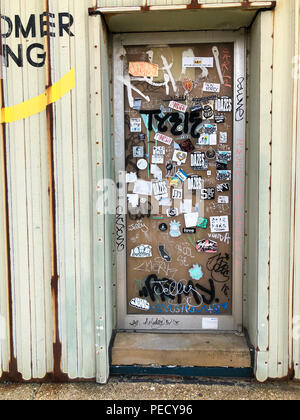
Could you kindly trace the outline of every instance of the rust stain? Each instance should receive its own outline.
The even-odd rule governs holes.
[[[59,336],[59,326],[58,293],[58,287],[59,279],[57,263],[56,221],[56,205],[54,163],[54,132],[53,103],[47,106],[46,112],[49,159],[49,194],[51,223],[51,244],[52,270],[51,287],[53,311],[53,353],[54,363],[53,374],[48,374],[49,377],[58,382],[68,382],[68,376],[61,371],[61,367],[62,347]],[[47,87],[52,86],[51,65],[51,59],[50,36],[47,35],[45,49],[47,54],[46,71],[46,79]],[[44,0],[45,9],[49,14],[49,0]],[[47,18],[49,22],[49,16]]]
[[[3,196],[4,202],[5,221],[6,251],[7,284],[8,304],[8,329],[7,334],[8,334],[10,358],[9,363],[9,372],[4,372],[0,379],[3,380],[15,380],[19,381],[22,380],[22,375],[18,371],[16,358],[14,356],[13,324],[13,315],[12,292],[11,264],[10,249],[10,245],[11,241],[9,231],[9,221],[8,188],[8,175],[6,157],[7,153],[6,142],[7,142],[6,135],[6,124],[2,123],[1,126],[1,137],[3,156],[3,182],[4,192]],[[1,77],[0,84],[0,96],[1,108],[5,106],[4,93],[3,80]],[[2,57],[2,35],[0,37],[0,54]],[[0,35],[1,35],[1,27],[0,29]]]

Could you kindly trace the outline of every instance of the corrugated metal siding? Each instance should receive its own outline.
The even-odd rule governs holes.
[[[5,152],[5,131],[3,125],[0,132],[0,245],[1,243],[0,250],[0,378],[3,372],[7,372],[9,368],[10,353],[9,352],[9,312],[8,305],[9,307],[8,292],[8,275],[7,252],[8,254],[7,245],[7,235],[6,212],[6,200],[5,202],[6,195]],[[2,85],[1,83],[0,97],[1,99]]]
[[[20,15],[23,22],[27,22],[31,12],[38,16],[47,10],[52,13],[69,12],[75,17],[72,29],[76,37],[40,37],[38,31],[36,40],[48,50],[46,67],[34,68],[26,63],[22,69],[13,64],[8,68],[4,88],[4,106],[12,106],[30,99],[45,92],[47,85],[57,83],[71,68],[75,69],[77,83],[75,89],[47,110],[24,120],[7,124],[5,132],[7,153],[6,160],[8,175],[9,219],[11,277],[13,328],[13,348],[18,370],[24,380],[44,377],[55,370],[54,363],[61,363],[62,371],[72,378],[91,378],[96,377],[95,352],[94,294],[93,243],[93,210],[90,133],[88,8],[95,5],[90,1],[77,3],[65,0],[53,1],[24,0],[16,2],[1,2],[1,14],[9,16]],[[1,264],[1,311],[6,317],[7,305],[6,264]],[[19,42],[26,52],[27,40],[11,37],[4,40],[15,53]],[[1,365],[5,373],[8,369],[8,343],[3,341],[1,348]],[[0,238],[5,243],[5,230],[3,212],[3,199],[0,203],[1,225]],[[51,214],[51,192],[54,186],[56,210],[55,215]],[[49,159],[53,147],[55,185],[52,185],[52,163]],[[58,342],[53,355],[53,340],[61,341],[62,351]],[[54,294],[56,281],[59,287],[58,296]],[[58,324],[54,312],[58,305]],[[1,252],[1,263],[5,258],[5,252]],[[55,229],[52,239],[51,226]],[[56,336],[56,330],[57,324],[60,330]]]
[[[256,371],[258,378],[263,379],[268,377],[269,320],[269,297],[270,275],[269,271],[270,233],[270,206],[271,158],[272,94],[273,34],[273,12],[260,14],[252,28],[249,43],[249,76],[248,91],[249,99],[248,109],[247,180],[247,258],[247,299],[245,307],[246,323],[251,342],[257,350]]]
[[[54,38],[50,40],[51,56],[51,69],[52,83],[56,82],[71,69],[75,68],[76,80],[76,87],[53,106],[54,145],[56,204],[56,223],[59,290],[59,324],[60,338],[62,345],[62,370],[71,378],[90,378],[95,377],[95,342],[93,288],[93,222],[92,218],[93,208],[90,130],[90,115],[89,92],[90,88],[89,71],[89,55],[88,10],[86,2],[81,2],[80,6],[75,2],[71,2],[67,0],[49,0],[49,9],[55,13],[60,11],[69,12],[74,18],[74,23],[70,30],[77,36],[71,37]]]
[[[43,112],[28,119],[7,124],[5,130],[7,154],[9,209],[9,217],[10,225],[9,229],[11,250],[11,276],[14,346],[14,355],[18,362],[18,370],[25,379],[44,377],[47,372],[53,370],[52,341],[51,261],[50,224],[48,187],[48,146],[46,113]],[[27,100],[45,91],[46,79],[44,72],[26,65],[22,69],[12,64],[7,70],[6,79],[4,85],[4,106],[11,106]],[[43,13],[43,3],[36,1],[11,2],[1,1],[1,13],[10,16],[18,14],[23,17],[28,16],[34,10],[38,13]],[[16,52],[18,42],[26,49],[26,40],[11,37],[3,40]],[[44,45],[45,40],[37,36],[37,41]]]
[[[92,16],[90,22],[90,40],[91,60],[90,64],[91,80],[91,130],[93,180],[94,189],[93,193],[94,237],[95,314],[97,381],[101,383],[105,382],[109,374],[109,346],[115,324],[115,301],[114,260],[113,256],[114,244],[114,221],[115,201],[112,193],[114,189],[114,183],[109,180],[114,180],[114,168],[112,156],[113,144],[111,125],[112,112],[111,99],[111,83],[109,47],[105,24],[99,16]]]
[[[252,30],[252,36],[258,35],[257,41],[261,47],[261,57],[257,59],[250,48],[250,61],[254,60],[253,74],[250,74],[249,134],[248,145],[249,149],[248,196],[248,280],[247,310],[251,311],[257,304],[257,321],[248,313],[247,321],[252,341],[256,348],[256,378],[263,381],[269,378],[281,378],[292,374],[293,361],[292,356],[292,310],[291,303],[294,299],[294,316],[299,312],[298,287],[297,270],[295,274],[295,291],[292,286],[293,280],[294,239],[293,218],[294,206],[293,201],[293,170],[295,157],[294,148],[294,114],[295,110],[293,102],[294,81],[291,75],[292,64],[295,53],[295,1],[278,1],[273,20],[273,12],[263,13]],[[299,337],[294,342],[294,364],[299,363]],[[286,27],[287,31],[282,35],[280,28]],[[250,100],[255,95],[254,104]]]
[[[295,159],[293,176],[294,176],[295,205],[293,217],[293,220],[295,228],[295,241],[293,251],[293,277],[294,281],[293,288],[293,295],[291,296],[293,325],[291,341],[292,339],[292,348],[293,366],[295,373],[295,378],[299,380],[300,378],[300,265],[300,224],[299,226],[300,218],[300,148],[299,146],[300,134],[299,130],[300,126],[300,91],[299,87],[300,71],[300,37],[299,33],[300,19],[300,4],[299,0],[295,0],[296,33],[298,37],[296,44],[296,55],[293,64],[293,74],[297,90],[296,95],[295,120],[295,130],[294,149]]]
[[[295,43],[290,41],[295,39],[294,11],[295,4],[294,0],[278,1],[278,8],[274,22],[274,48],[273,77],[272,144],[271,220],[270,263],[270,328],[269,351],[269,376],[273,378],[282,377],[288,375],[289,337],[290,326],[289,313],[290,273],[291,209],[291,173],[293,157],[292,151],[293,141],[293,113],[291,107],[293,95],[293,80],[290,74],[291,65],[294,54]],[[283,27],[287,28],[284,33],[279,29]],[[284,148],[282,141],[285,137]],[[285,83],[281,83],[284,77]]]
[[[108,374],[108,346],[114,325],[113,257],[110,250],[113,246],[113,219],[98,212],[96,204],[99,200],[99,179],[113,176],[113,164],[103,164],[111,161],[111,142],[109,94],[109,51],[103,23],[98,16],[88,17],[88,7],[96,6],[93,1],[76,2],[68,0],[26,0],[9,2],[1,0],[1,14],[12,16],[19,14],[25,22],[31,13],[40,14],[47,9],[56,14],[62,11],[71,13],[75,19],[72,29],[76,37],[36,38],[50,52],[45,68],[9,66],[3,85],[4,106],[12,106],[43,93],[49,84],[53,84],[74,67],[76,76],[76,87],[47,110],[24,120],[6,124],[1,135],[0,154],[1,193],[0,198],[0,240],[3,245],[0,249],[0,314],[9,334],[0,344],[0,375],[8,370],[10,361],[17,360],[16,369],[25,380],[46,377],[47,373],[59,373],[61,363],[62,372],[69,378],[96,378],[100,382],[105,382]],[[299,147],[294,154],[291,103],[294,85],[289,73],[294,52],[294,26],[295,5],[299,6],[298,0],[279,0],[273,21],[273,11],[263,14],[253,30],[252,49],[258,41],[262,48],[253,55],[252,73],[260,60],[259,74],[251,75],[253,83],[249,93],[260,96],[250,105],[249,166],[248,262],[246,304],[248,313],[245,318],[253,342],[257,347],[256,374],[259,380],[286,376],[293,360],[296,376],[299,380],[300,336],[294,334],[300,330],[296,324],[291,330],[291,315],[300,316],[299,245],[299,172],[293,173],[291,162],[296,155],[299,164]],[[293,174],[296,178],[295,253],[295,267],[292,260],[294,248],[291,218],[293,211],[291,189]],[[27,40],[11,38],[1,40],[16,52],[18,43],[26,50]],[[10,241],[10,271],[6,264],[7,233]],[[6,224],[6,191],[8,200],[8,232]],[[291,341],[294,360],[289,359]],[[4,185],[4,168],[7,172],[7,185]],[[258,225],[257,229],[250,229],[254,220]],[[292,279],[294,273],[294,296],[291,289]],[[272,183],[270,201],[269,184],[270,178]],[[10,325],[9,310],[12,316],[12,331]],[[289,302],[295,303],[292,312]],[[274,32],[274,46],[270,35]],[[268,144],[272,134],[272,147]],[[258,202],[251,201],[254,194]]]

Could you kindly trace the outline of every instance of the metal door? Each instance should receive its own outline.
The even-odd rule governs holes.
[[[117,295],[118,328],[128,330],[198,331],[207,330],[231,331],[242,329],[242,295],[244,220],[245,91],[246,87],[244,34],[240,33],[195,32],[186,34],[178,33],[134,34],[118,35],[114,37],[114,129],[115,153],[118,192],[116,218],[116,239],[118,272]]]

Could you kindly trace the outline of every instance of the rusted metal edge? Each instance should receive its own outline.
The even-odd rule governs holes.
[[[270,10],[276,7],[277,0],[270,1],[270,6],[262,6],[264,7],[254,5],[255,1],[246,0],[242,0],[239,7],[236,6],[228,7],[225,2],[223,8],[230,9],[245,10],[243,11],[252,10]],[[183,5],[187,7],[183,10],[210,9],[215,10],[215,7],[209,7],[209,4],[205,3],[205,7],[203,3],[201,4],[198,3],[198,0],[191,0],[191,4]],[[95,6],[88,9],[90,15],[94,14],[101,13],[101,7]],[[150,6],[147,5],[143,6],[139,6],[141,12],[145,12],[152,11]],[[121,12],[109,12],[110,14],[119,13]],[[161,9],[165,11],[168,10],[166,5],[166,9]],[[170,10],[172,10],[172,5],[170,5]],[[128,11],[130,12],[130,7],[128,7]],[[131,11],[136,13],[136,10]],[[222,6],[220,3],[220,9]]]
[[[53,307],[53,361],[54,359],[53,373],[47,374],[57,382],[64,382],[68,381],[68,376],[62,372],[61,368],[62,350],[59,334],[59,318],[58,295],[58,288],[59,278],[57,260],[56,220],[56,204],[55,181],[54,148],[54,104],[49,104],[46,109],[47,130],[48,142],[49,164],[49,196],[50,206],[51,240],[52,276],[51,281],[51,288]],[[46,89],[52,85],[51,64],[50,34],[46,38],[46,42],[45,49],[47,54],[46,69]],[[45,10],[49,13],[49,0],[44,0]],[[46,20],[50,21],[49,14]]]
[[[1,123],[1,136],[2,142],[3,158],[4,194],[3,198],[4,200],[5,224],[5,228],[6,242],[5,246],[6,250],[7,283],[8,305],[8,330],[7,332],[8,336],[10,357],[9,364],[9,372],[3,372],[0,378],[0,381],[7,380],[22,380],[22,376],[17,367],[17,361],[14,355],[13,323],[13,307],[12,288],[11,265],[11,261],[10,246],[11,242],[9,230],[9,219],[8,178],[7,159],[6,161],[7,152],[6,123]],[[4,94],[3,77],[0,80],[0,94],[1,108],[5,106]],[[0,28],[0,55],[2,58],[3,43],[2,45],[1,26]]]

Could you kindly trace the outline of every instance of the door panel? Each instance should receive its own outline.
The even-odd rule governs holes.
[[[127,188],[119,195],[119,211],[122,215],[124,237],[122,246],[117,249],[120,257],[119,264],[118,300],[119,327],[129,329],[182,329],[186,330],[219,329],[233,329],[236,324],[235,304],[239,287],[233,283],[242,281],[233,274],[237,261],[234,254],[236,245],[234,220],[235,186],[233,177],[235,172],[235,135],[238,111],[236,98],[235,69],[236,46],[234,40],[228,42],[204,41],[156,43],[130,44],[130,40],[115,43],[115,99],[119,104],[114,109],[119,121],[116,127],[116,159],[118,171],[122,177],[120,184]],[[239,111],[243,118],[244,109],[240,106]],[[120,213],[116,221],[120,224]]]

